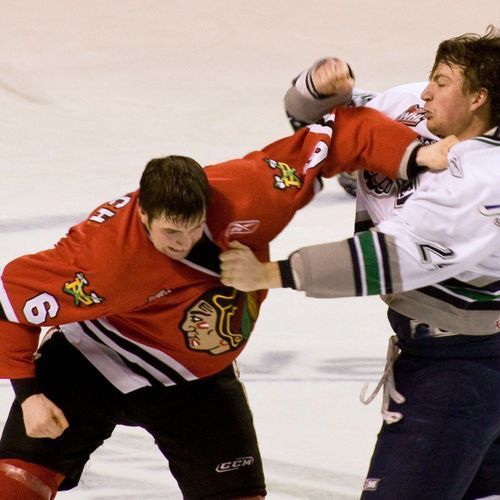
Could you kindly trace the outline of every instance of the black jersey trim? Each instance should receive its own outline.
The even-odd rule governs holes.
[[[374,227],[374,223],[370,220],[367,220],[363,221],[355,222],[354,227],[354,232],[357,233],[366,231]]]
[[[486,311],[488,310],[493,311],[500,310],[500,300],[496,301],[495,300],[489,301],[468,301],[460,298],[444,290],[437,288],[434,286],[429,286],[416,290],[419,292],[449,304],[459,309],[466,310],[481,310]]]
[[[220,263],[219,256],[221,252],[220,248],[204,234],[200,241],[194,245],[190,252],[183,260],[196,265],[197,266],[208,270],[219,275],[220,273]]]
[[[389,261],[389,255],[386,243],[384,234],[377,231],[376,233],[380,249],[382,262],[383,272],[384,270],[385,292],[387,294],[393,294],[393,285],[391,271]]]
[[[356,296],[362,296],[362,285],[359,260],[355,244],[353,237],[348,240],[349,249],[350,249],[353,266],[353,272],[355,284],[355,290]]]
[[[451,278],[441,283],[442,286],[467,289],[472,291],[483,292],[489,292],[494,294],[498,294],[498,298],[500,299],[500,280],[497,280],[483,286],[477,286],[470,283],[464,282],[459,280],[455,278]]]

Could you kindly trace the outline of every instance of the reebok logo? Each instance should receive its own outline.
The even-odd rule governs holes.
[[[239,458],[229,461],[218,464],[215,470],[219,473],[237,470],[243,467],[250,466],[254,463],[254,458],[250,456],[246,456],[248,457],[243,457]]]
[[[260,224],[260,220],[245,220],[243,221],[234,221],[229,224],[226,229],[225,234],[227,238],[232,235],[236,235],[249,234],[254,233],[258,228]]]

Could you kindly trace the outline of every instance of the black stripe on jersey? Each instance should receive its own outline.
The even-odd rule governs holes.
[[[164,384],[140,366],[128,360],[116,351],[113,351],[130,370],[144,378],[153,386],[164,386]],[[110,347],[106,343],[101,340],[85,323],[81,322],[79,324],[86,334],[96,342],[104,346]]]
[[[3,308],[0,302],[0,319],[2,320],[6,320],[7,318]]]
[[[188,381],[172,368],[148,352],[144,350],[134,343],[116,334],[105,327],[102,323],[97,320],[92,320],[91,323],[102,333],[122,348],[127,351],[139,357],[145,362],[161,372],[177,384],[182,384]]]
[[[374,223],[370,220],[367,220],[363,221],[355,222],[354,228],[354,232],[357,233],[366,231],[374,227]]]
[[[458,309],[469,310],[500,310],[500,300],[496,301],[474,301],[472,302],[464,300],[456,296],[446,292],[433,286],[430,286],[418,289],[419,292],[428,295],[441,301],[450,304]]]
[[[124,357],[118,353],[117,353],[125,365],[131,370],[137,374],[141,376],[150,382],[151,386],[156,387],[165,387],[165,384],[164,384],[153,376],[153,375],[140,366]]]
[[[483,286],[475,286],[470,283],[464,282],[454,278],[451,278],[443,282],[440,283],[447,287],[452,287],[468,289],[473,291],[484,292],[498,293],[498,297],[500,300],[500,279]]]
[[[350,251],[353,265],[353,275],[355,283],[355,290],[356,296],[362,296],[362,286],[359,260],[355,245],[353,237],[347,240],[348,242]]]
[[[385,240],[385,235],[377,231],[375,233],[377,236],[380,249],[383,269],[384,273],[385,289],[385,294],[393,294],[393,286],[391,272],[390,268],[388,251]]]

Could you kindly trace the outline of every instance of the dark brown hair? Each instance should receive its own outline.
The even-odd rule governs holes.
[[[431,75],[435,72],[438,64],[455,65],[462,69],[464,76],[464,92],[475,92],[485,87],[489,94],[493,125],[500,125],[500,32],[494,25],[489,25],[484,35],[469,33],[457,37],[442,41],[438,48]]]
[[[210,190],[207,178],[203,168],[196,161],[187,157],[173,155],[149,161],[144,170],[140,180],[139,203],[141,208],[147,216],[149,221],[163,215],[174,222],[184,224],[190,224],[201,220],[205,215],[208,206]]]

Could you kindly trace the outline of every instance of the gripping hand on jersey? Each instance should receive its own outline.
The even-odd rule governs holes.
[[[242,291],[249,291],[280,287],[281,285],[281,278],[278,264],[274,262],[260,262],[249,247],[237,241],[233,241],[229,243],[230,249],[221,253],[220,257],[221,265],[221,281],[224,285],[233,287]]]
[[[416,158],[416,162],[418,166],[426,167],[431,170],[442,170],[447,168],[448,164],[448,153],[451,147],[452,147],[459,142],[456,136],[451,135],[441,140],[427,146],[420,147],[417,152]]]
[[[50,438],[54,439],[60,436],[69,425],[63,412],[51,401],[47,397],[41,394],[35,394],[25,399],[21,405],[23,413],[23,418],[26,430],[26,434],[30,437],[35,438]]]

